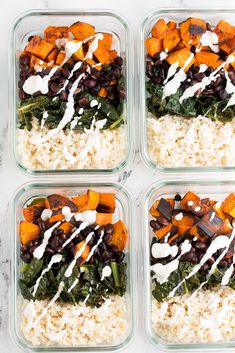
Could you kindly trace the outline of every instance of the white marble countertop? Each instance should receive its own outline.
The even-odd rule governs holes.
[[[116,10],[124,15],[130,21],[136,41],[138,42],[138,34],[137,29],[144,15],[151,10],[156,9],[160,2],[163,7],[172,6],[219,6],[221,1],[211,0],[196,0],[198,1],[186,0],[166,0],[162,1],[150,0],[146,1],[134,0],[91,0],[83,1],[68,0],[64,1],[60,0],[9,0],[6,2],[1,2],[0,27],[0,41],[1,45],[0,66],[1,83],[0,88],[0,190],[1,197],[0,206],[0,353],[17,353],[22,352],[11,341],[8,328],[8,290],[11,280],[9,272],[10,267],[9,254],[9,240],[12,235],[7,233],[6,224],[6,218],[8,214],[7,205],[13,192],[23,183],[32,180],[32,178],[24,174],[16,167],[14,162],[9,155],[9,149],[7,137],[8,131],[8,107],[7,103],[8,97],[8,55],[7,57],[9,33],[10,29],[15,17],[22,12],[27,10],[44,8],[61,9],[65,8],[70,9],[111,9]],[[139,208],[144,190],[153,182],[165,177],[149,170],[142,162],[138,152],[138,146],[136,146],[136,155],[133,162],[119,176],[110,179],[125,183],[132,193],[136,207]],[[142,301],[139,295],[139,320],[138,331],[134,340],[124,352],[136,352],[147,353],[160,352],[157,348],[151,345],[145,336],[142,321],[143,314],[141,311]],[[228,1],[224,0],[221,5],[225,6],[229,6],[235,5],[233,0]],[[140,247],[140,242],[141,234],[137,232],[136,239]],[[203,175],[206,178],[210,177],[214,179],[220,175]],[[197,178],[197,175],[191,175],[187,178]],[[76,182],[84,178],[75,177]],[[226,177],[233,178],[233,174],[231,173]],[[136,123],[138,117],[136,109]],[[141,291],[141,286],[139,286],[139,294]],[[177,177],[172,174],[171,177]]]

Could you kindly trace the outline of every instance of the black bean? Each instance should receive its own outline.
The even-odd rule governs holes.
[[[113,234],[114,232],[114,228],[112,224],[110,223],[109,223],[105,225],[105,234]]]
[[[153,220],[151,220],[150,222],[150,226],[154,229],[152,230],[158,230],[162,227],[161,226],[157,221]]]
[[[50,89],[53,93],[57,93],[58,92],[60,88],[58,84],[54,82],[50,85]]]
[[[220,85],[223,81],[223,80],[220,76],[214,81],[213,82],[213,86],[216,86]]]
[[[226,268],[228,265],[227,261],[225,260],[221,260],[219,264],[222,268]]]
[[[56,252],[51,248],[50,248],[48,245],[45,250],[45,253],[52,255]]]
[[[32,246],[31,248],[30,246],[29,253],[33,254],[35,250],[37,247],[36,246]]]
[[[96,81],[91,79],[86,79],[86,81],[85,79],[83,83],[84,85],[84,86],[90,89],[94,87],[95,87],[96,83]]]
[[[105,244],[111,243],[110,242],[112,239],[112,235],[110,234],[106,234],[103,236],[103,240]]]
[[[123,64],[123,58],[119,56],[117,57],[116,57],[114,61],[115,61],[115,62],[118,66],[122,66]]]
[[[21,254],[21,256],[20,256],[22,260],[26,263],[30,263],[30,261],[32,257],[32,255],[28,253],[26,254]]]
[[[50,79],[50,81],[52,81],[56,80],[61,77],[61,70],[57,70]]]
[[[89,107],[89,101],[88,97],[83,97],[79,99],[78,102],[79,106],[83,108],[85,108]]]
[[[233,82],[235,79],[235,72],[233,71],[229,71],[229,77]]]
[[[207,262],[210,266],[214,264],[215,260],[213,257],[210,257],[207,261]]]
[[[28,247],[24,245],[20,247],[22,248],[20,249],[21,251],[21,253],[26,253],[28,251]]]
[[[124,87],[122,86],[118,88],[118,91],[121,99],[125,99],[126,97],[126,91]]]
[[[46,224],[42,221],[40,220],[38,223],[39,226],[41,231],[44,232],[45,232],[46,228]]]
[[[63,86],[64,84],[65,83],[67,79],[66,78],[62,76],[62,77],[59,78],[59,84],[60,82]]]
[[[124,253],[119,251],[120,252],[115,253],[115,258],[118,263],[121,263],[123,260],[125,256]]]
[[[157,222],[162,226],[166,226],[169,222],[164,216],[161,216],[157,218]]]
[[[100,226],[96,231],[97,238],[98,237],[99,237],[103,234],[104,230],[104,226]]]
[[[65,78],[68,78],[69,77],[71,72],[70,71],[67,67],[63,67],[61,71],[61,72]]]
[[[180,194],[176,194],[174,198],[176,202],[177,200],[178,202],[182,200],[180,199],[182,199]]]
[[[206,249],[207,247],[207,246],[204,242],[200,242],[196,241],[194,244],[194,245],[198,250],[202,250],[202,251]]]
[[[195,74],[194,77],[196,80],[201,81],[203,81],[201,80],[205,77],[205,73],[201,72],[199,72]]]
[[[67,101],[68,96],[67,92],[63,90],[64,91],[60,92],[59,96],[60,100],[64,102]]]
[[[205,89],[203,92],[204,95],[213,95],[214,91],[211,87],[211,89],[207,88],[209,89]]]
[[[79,243],[83,240],[83,237],[79,234],[76,236],[76,239],[75,237],[73,241],[75,245]]]
[[[95,79],[99,78],[100,74],[100,71],[98,70],[94,67],[95,68],[91,68],[91,76],[95,78]]]
[[[19,91],[19,98],[22,100],[26,99],[27,96],[25,92],[21,89]]]
[[[187,78],[191,80],[194,78],[193,73],[191,70],[187,72]]]
[[[191,252],[189,252],[187,253],[182,255],[181,258],[182,261],[187,261],[192,262],[195,255]]]
[[[228,98],[228,94],[226,90],[223,90],[219,92],[219,95],[221,99],[227,99]]]
[[[29,248],[33,246],[33,241],[29,241],[27,244],[27,245]]]
[[[33,96],[33,97],[37,97],[41,95],[42,95],[41,91],[38,91],[34,93]]]
[[[54,236],[50,242],[50,245],[52,249],[57,249],[59,245],[59,238],[56,236]]]
[[[110,245],[109,248],[114,254],[118,253],[119,251],[118,247],[114,245]]]
[[[210,75],[214,70],[214,68],[210,66],[206,69],[205,73],[208,75]]]
[[[217,86],[214,88],[215,93],[216,92],[219,92],[223,90],[224,90],[224,86],[222,84]]]
[[[203,271],[207,271],[210,267],[209,264],[205,263],[201,268]]]
[[[96,95],[97,95],[100,89],[100,87],[101,86],[97,85],[95,87],[91,89],[91,94]]]
[[[112,260],[112,252],[106,251],[105,250],[102,254],[102,258],[104,262],[106,262],[110,260],[111,258]]]
[[[160,68],[158,72],[160,78],[164,80],[165,78],[165,72],[163,68]]]
[[[195,79],[193,79],[190,83],[191,87],[192,86],[198,83],[199,82]]]

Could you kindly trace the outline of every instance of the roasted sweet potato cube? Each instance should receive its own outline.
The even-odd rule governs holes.
[[[232,193],[223,201],[222,206],[222,210],[223,212],[228,214],[232,216],[233,217],[235,217],[235,194]]]
[[[168,50],[169,52],[174,49],[178,45],[181,40],[180,33],[179,29],[174,29],[166,34],[166,35],[163,39],[163,44],[164,50]]]
[[[160,198],[158,201],[157,199],[151,207],[149,211],[152,216],[156,218],[161,216],[161,214],[158,209],[157,210],[160,200]],[[171,206],[172,209],[174,209],[175,202],[174,199],[168,198],[169,199],[165,199]]]
[[[86,206],[88,201],[88,197],[87,193],[85,194],[74,197],[71,198],[72,201],[76,206],[79,212],[81,212],[82,208],[83,210],[85,206]]]
[[[193,227],[194,223],[195,223],[194,218],[194,217],[190,212],[186,212],[182,210],[174,210],[173,212],[172,223],[173,225],[178,226],[182,226]],[[179,218],[181,219],[177,219],[177,215],[180,215],[180,217],[182,213],[182,217]]]
[[[64,51],[60,51],[57,56],[56,59],[55,65],[56,64],[57,65],[61,65],[65,58],[65,52]]]
[[[67,234],[71,232],[71,231],[74,227],[75,226],[71,223],[66,221],[67,222],[62,223],[59,228],[60,229],[62,229],[66,235]]]
[[[161,39],[155,38],[147,38],[145,42],[146,46],[147,53],[148,53],[150,57],[154,57],[154,55],[162,51],[163,49],[163,44]]]
[[[158,230],[155,231],[155,235],[157,236],[158,240],[162,239],[165,235],[166,236],[169,232],[170,234],[173,228],[173,226],[170,222],[167,226],[163,227]]]
[[[184,66],[184,70],[186,73],[188,69],[192,66],[195,61],[195,58],[193,57],[186,67],[185,64],[185,63],[189,58],[191,54],[192,54],[190,50],[186,48],[183,48],[172,52],[167,56],[166,61],[171,65],[177,62],[178,62],[179,67],[183,68]]]
[[[152,28],[151,33],[153,38],[163,39],[170,30],[166,23],[164,19],[159,19],[154,25]]]
[[[214,31],[217,35],[219,39],[219,43],[222,43],[227,40],[231,38],[235,35],[235,27],[230,24],[222,19],[222,20],[219,21],[214,29]]]
[[[19,231],[20,235],[20,238],[22,245],[27,245],[28,242],[36,239],[39,238],[40,234],[41,233],[40,228],[38,225],[25,221],[21,221],[20,223],[20,227]]]
[[[101,226],[101,225],[105,225],[111,223],[112,223],[112,219],[113,215],[112,213],[101,213],[97,212],[96,217],[96,223]]]
[[[169,21],[167,24],[167,25],[170,31],[171,29],[171,31],[175,29],[176,29],[177,26],[175,21]]]
[[[80,41],[88,38],[94,35],[95,35],[95,27],[87,23],[78,21],[71,26],[69,27],[69,31],[74,35],[75,39],[79,40]]]
[[[213,205],[210,199],[208,198],[204,198],[206,199],[201,199],[193,202],[193,205],[188,205],[189,209],[196,215],[200,217],[204,216],[204,215],[213,210]]]
[[[125,248],[127,244],[128,238],[128,233],[125,225],[123,221],[120,220],[114,224],[113,223],[114,230],[114,234],[113,232],[112,238],[109,244],[111,245],[115,245],[118,249],[119,251],[123,251]]]
[[[195,54],[195,66],[200,66],[198,65],[204,64],[208,66],[210,66],[214,68],[217,66],[217,63],[220,57],[217,54],[203,50]]]
[[[77,60],[83,60],[84,58],[83,46],[81,45],[79,49],[73,54],[73,58]]]
[[[106,49],[110,50],[112,45],[113,35],[110,33],[106,33],[102,32],[103,38],[103,39],[98,41],[98,46],[102,47]]]
[[[50,195],[46,198],[45,203],[46,208],[50,209],[53,211],[59,210],[66,206],[70,208],[71,212],[77,212],[77,208],[75,204],[67,197],[57,194],[54,194]]]
[[[189,233],[192,227],[191,226],[179,225],[178,228],[178,235],[182,236]]]
[[[58,55],[58,51],[55,47],[55,50],[54,48],[46,58],[46,60],[45,58],[46,62],[50,63],[53,62],[55,63],[56,59]]]
[[[186,42],[192,45],[197,45],[199,42],[201,37],[206,30],[207,28],[206,23],[203,19],[193,18],[192,17],[180,23],[179,27],[180,29],[181,38]]]
[[[115,194],[113,193],[100,193],[99,202],[99,203],[97,207],[97,212],[106,213],[114,213],[116,206],[115,198]]]
[[[97,206],[98,206],[100,194],[97,192],[92,190],[88,190],[87,195],[87,203],[83,206],[84,207],[80,206],[80,212],[83,212],[87,210],[96,210]]]
[[[223,210],[223,206],[222,203],[215,203],[215,205],[213,205],[213,209],[216,213],[221,219],[225,220],[226,216],[227,215],[223,212],[222,208]]]
[[[58,39],[65,38],[69,38],[69,28],[66,26],[48,26],[44,31],[44,39],[48,42],[55,44],[55,41]]]
[[[26,221],[29,222],[31,222],[35,220],[40,217],[41,214],[45,208],[45,202],[39,202],[38,204],[24,208],[23,211],[24,216]]]
[[[75,245],[73,249],[74,255],[78,253],[77,252],[81,251],[82,248],[83,250],[80,257],[77,259],[80,259],[80,264],[85,263],[89,255],[90,251],[90,247],[87,243],[86,245],[84,240]]]
[[[180,206],[181,205],[183,209],[188,211],[189,209],[189,207],[188,202],[192,201],[194,201],[192,202],[197,201],[201,199],[194,193],[190,191],[188,192],[187,192],[180,202]]]
[[[109,50],[105,48],[101,47],[98,47],[94,53],[94,54],[98,61],[102,64],[108,64],[112,63],[117,56],[117,52],[114,50]]]
[[[53,215],[48,219],[49,224],[52,224],[60,221],[60,222],[64,220],[64,215],[62,213],[58,213]]]
[[[45,59],[54,48],[54,46],[50,43],[40,37],[41,36],[35,35],[30,41],[27,45],[25,49],[28,54],[34,55],[39,58],[43,60]]]

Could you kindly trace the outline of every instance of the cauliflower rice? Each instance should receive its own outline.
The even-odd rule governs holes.
[[[170,298],[160,302],[153,298],[152,307],[152,323],[154,331],[163,339],[172,343],[202,343],[223,341],[227,341],[235,338],[235,290],[229,287],[219,287],[212,290],[200,290],[191,295],[186,294],[181,296]]]
[[[91,134],[89,129],[87,132],[61,131],[57,134],[45,142],[39,142],[39,139],[44,138],[47,134],[49,130],[45,128],[41,129],[37,119],[33,119],[33,128],[29,131],[25,129],[17,129],[17,149],[18,157],[24,167],[34,170],[75,169],[80,169],[84,168],[91,169],[110,169],[118,166],[124,160],[126,153],[126,130],[125,125],[115,129],[97,130],[95,136]],[[88,143],[89,136],[91,137]]]
[[[194,118],[186,118],[178,116],[165,115],[158,119],[155,118],[150,112],[147,121],[147,133],[148,149],[151,160],[159,166],[164,167],[180,167],[223,166],[235,166],[235,117],[231,122],[223,123],[219,121],[212,121],[211,119],[201,116]]]
[[[48,309],[47,313],[36,325],[35,322],[42,312],[43,309],[48,305],[48,301],[30,301],[20,298],[20,303],[21,331],[25,339],[29,341],[34,345],[59,346],[100,345],[112,345],[121,343],[127,337],[129,325],[128,324],[128,312],[125,298],[118,296],[110,296],[100,308],[91,308],[82,303],[75,305],[69,303],[55,302],[52,307]]]

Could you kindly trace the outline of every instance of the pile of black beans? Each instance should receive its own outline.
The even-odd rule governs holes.
[[[113,260],[120,264],[124,260],[125,256],[124,252],[118,250],[116,246],[110,244],[114,230],[112,223],[104,226],[97,227],[97,224],[92,224],[83,230],[71,241],[63,248],[63,244],[70,236],[73,231],[66,235],[62,229],[55,229],[52,234],[50,238],[47,246],[45,250],[45,254],[49,255],[53,255],[57,253],[63,254],[68,262],[74,257],[74,249],[75,245],[82,241],[92,232],[94,233],[91,239],[88,244],[91,248],[96,245],[102,234],[104,232],[103,238],[101,243],[99,244],[89,262],[91,264],[97,259],[105,263]],[[52,226],[52,224],[49,225],[48,222],[44,222],[40,220],[37,224],[39,225],[41,230],[41,234],[39,238],[33,241],[29,241],[27,245],[22,245],[20,250],[21,252],[21,259],[26,263],[30,263],[33,257],[33,253],[37,247],[42,243],[43,235],[46,230]],[[81,224],[81,222],[76,222],[74,218],[70,221],[73,223],[74,227],[78,228]],[[78,263],[82,263],[82,258],[78,258]]]
[[[170,65],[164,60],[160,60],[159,53],[152,58],[148,56],[146,59],[146,74],[150,81],[155,84],[164,85],[164,80],[166,79],[167,75]],[[216,97],[221,100],[227,99],[229,95],[225,89],[226,85],[226,80],[225,76],[224,69],[221,69],[218,73],[219,77],[218,77],[207,86],[202,92],[198,91],[195,94],[195,96],[203,95],[206,96],[212,95]],[[187,77],[185,81],[181,85],[182,89],[184,90],[193,85],[197,83],[202,81],[203,78],[207,77],[214,71],[214,67],[208,67],[205,72],[199,72],[199,67],[191,66],[187,72]],[[235,72],[234,68],[230,68],[228,74],[233,83],[235,84]]]
[[[104,65],[101,70],[97,70],[95,67],[91,67],[85,62],[83,62],[81,67],[73,73],[73,75],[66,86],[65,90],[61,91],[59,95],[60,100],[65,102],[67,101],[69,92],[74,81],[84,72],[84,78],[82,78],[75,92],[75,110],[78,114],[79,108],[89,108],[89,100],[79,100],[79,94],[83,92],[88,92],[93,95],[97,96],[99,91],[103,87],[105,87],[107,94],[106,98],[111,101],[114,106],[117,106],[120,102],[120,100],[125,99],[126,95],[125,86],[116,84],[123,75],[122,72],[123,60],[121,57],[117,57],[110,65]],[[66,63],[54,73],[49,82],[49,91],[47,95],[50,97],[55,97],[68,79],[76,62],[69,63]],[[19,97],[22,101],[29,97],[23,90],[22,88],[26,79],[32,75],[40,75],[42,78],[50,72],[50,68],[44,69],[40,72],[35,73],[33,69],[30,66],[30,58],[27,56],[23,56],[19,58],[20,75],[20,79],[18,83],[19,91]],[[33,94],[34,97],[41,95],[40,91]]]

